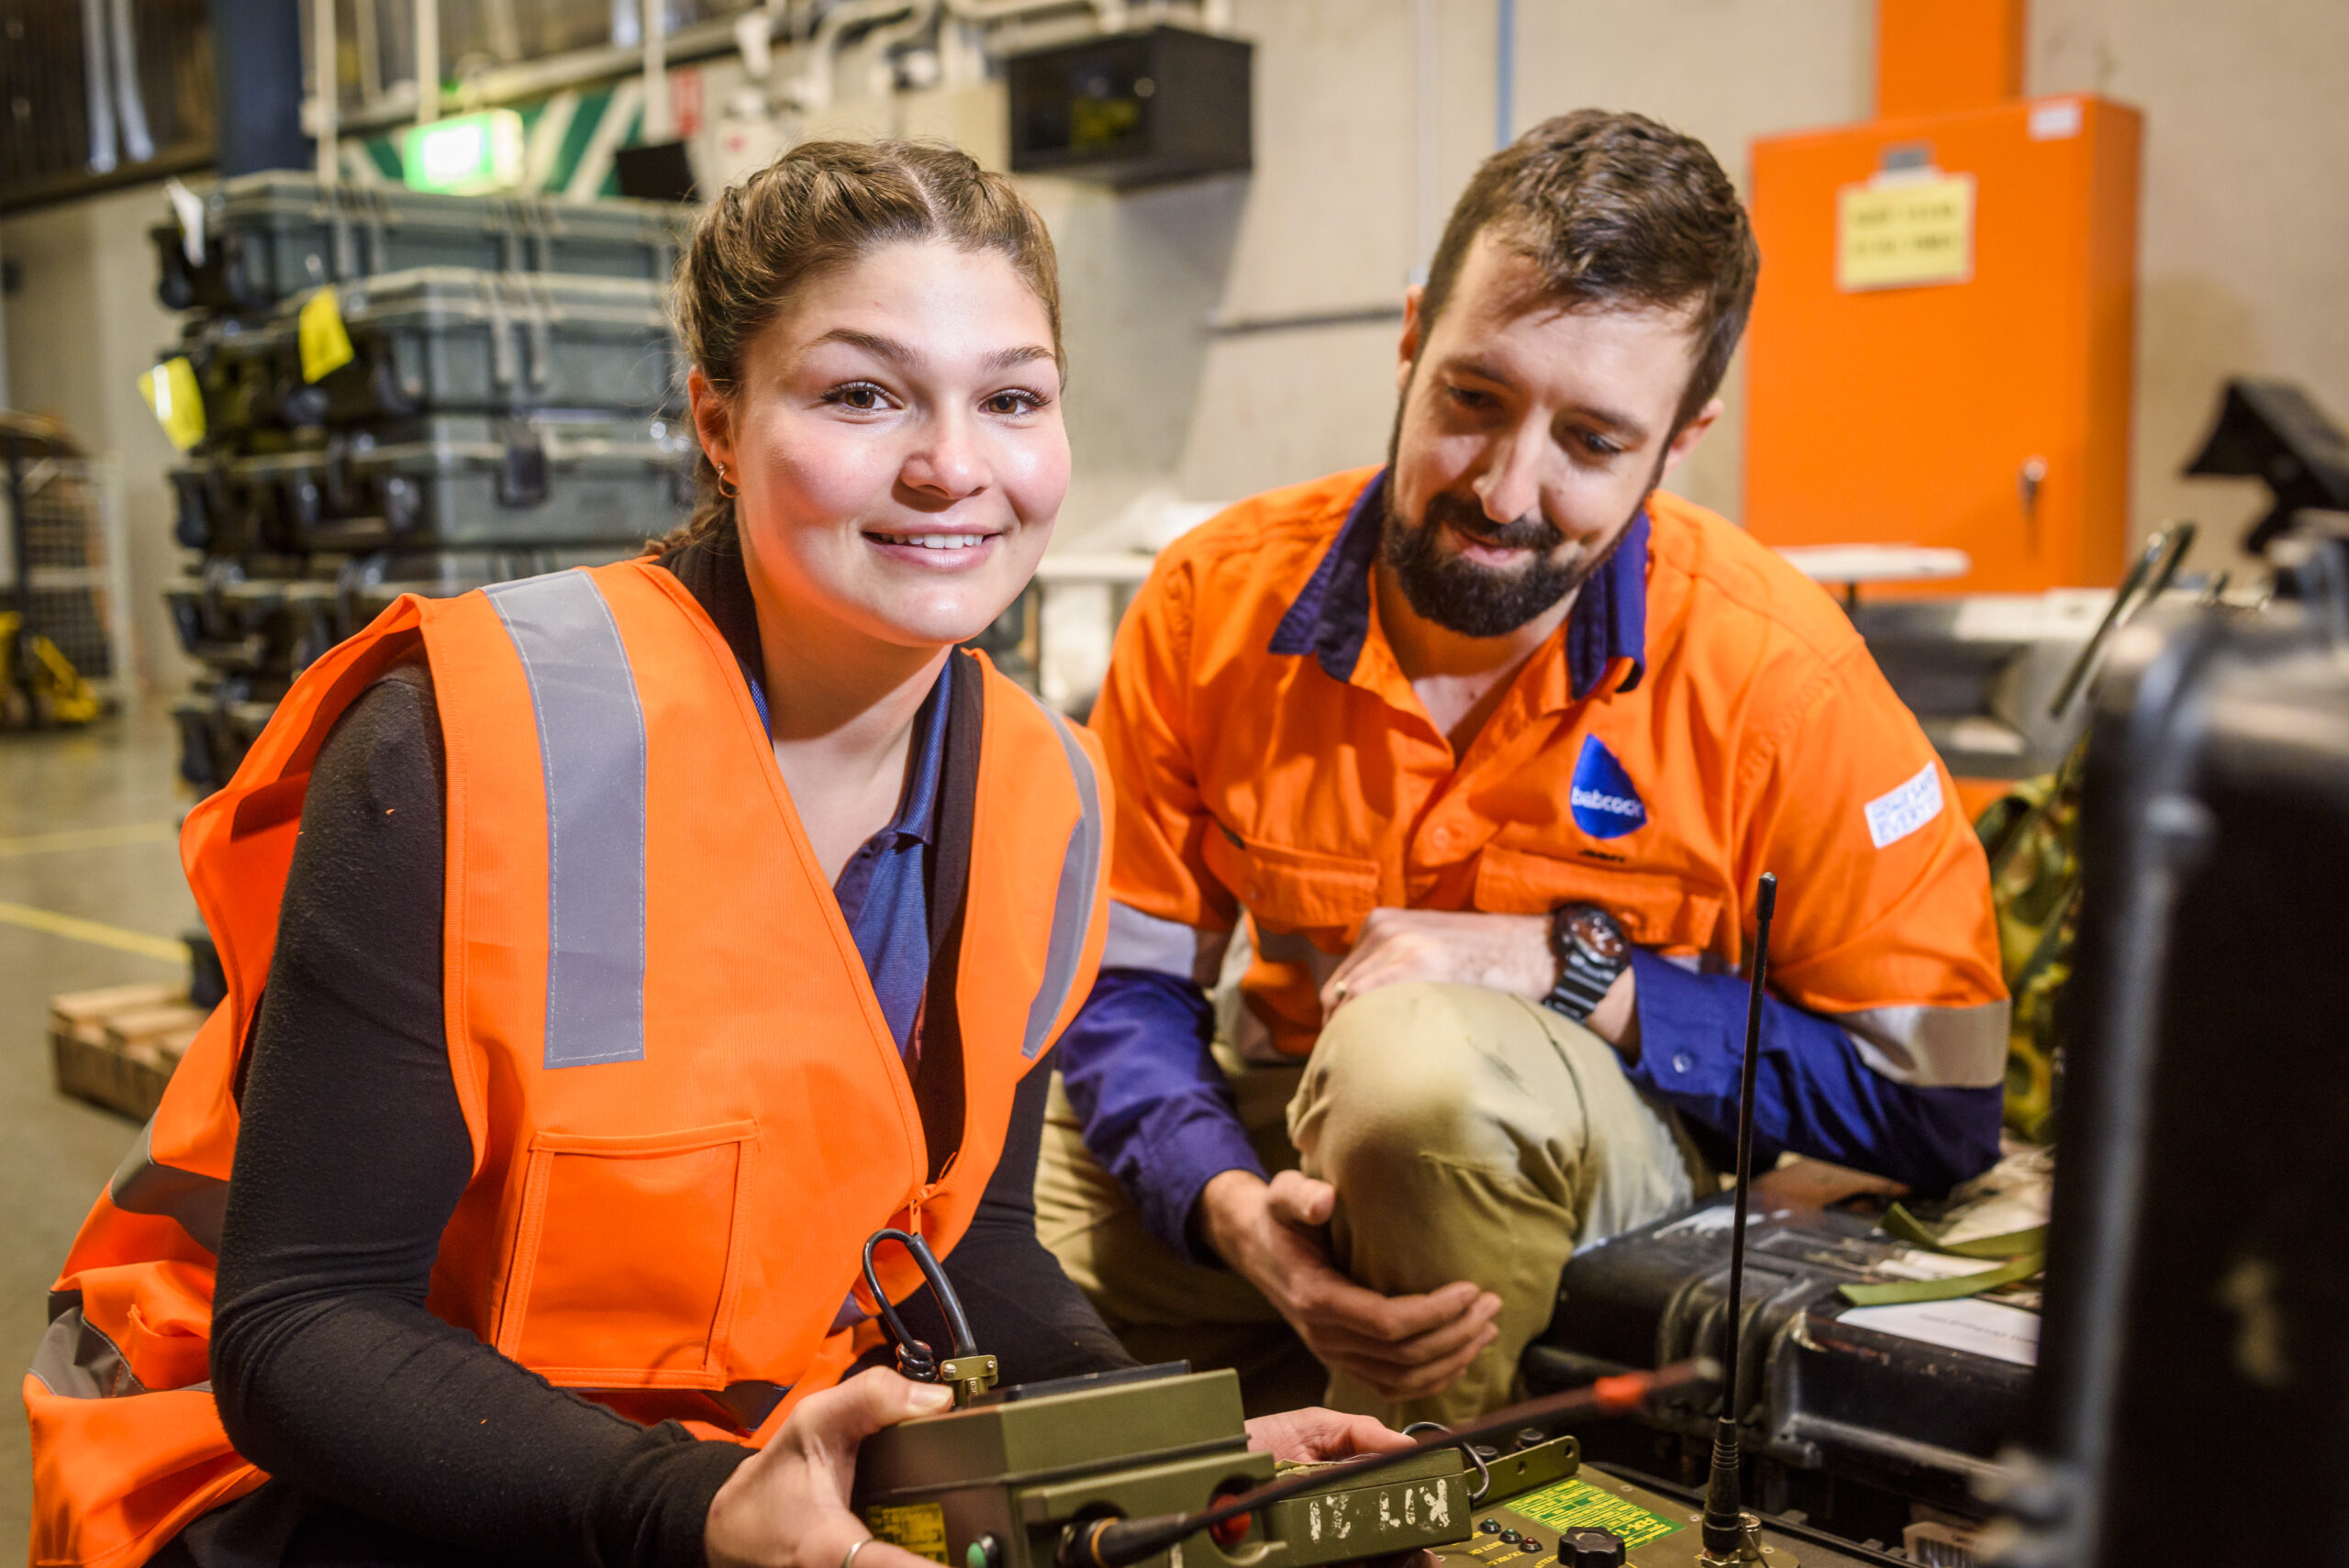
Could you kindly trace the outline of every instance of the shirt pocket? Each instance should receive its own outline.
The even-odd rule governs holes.
[[[758,1126],[740,1121],[663,1134],[605,1136],[541,1131],[531,1140],[512,1262],[498,1319],[496,1350],[557,1383],[587,1387],[717,1387],[726,1382],[720,1363],[739,1285],[739,1255],[746,1231],[744,1207]]]
[[[1723,903],[1719,895],[1698,891],[1675,873],[1595,866],[1576,860],[1489,845],[1481,853],[1475,886],[1475,907],[1492,913],[1545,913],[1568,903],[1589,902],[1609,912],[1633,943],[1675,955],[1709,951],[1718,932]],[[1734,945],[1723,957],[1734,962]]]
[[[1203,847],[1208,866],[1246,907],[1254,925],[1274,931],[1314,931],[1332,933],[1341,943],[1349,942],[1378,899],[1380,877],[1376,861],[1238,840],[1220,829],[1208,832]]]

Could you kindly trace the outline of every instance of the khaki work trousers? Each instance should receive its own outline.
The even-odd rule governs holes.
[[[1252,1414],[1317,1401],[1388,1419],[1458,1422],[1508,1402],[1519,1388],[1517,1362],[1553,1315],[1560,1273],[1575,1246],[1639,1226],[1687,1203],[1711,1178],[1671,1113],[1651,1103],[1627,1079],[1611,1046],[1551,1010],[1498,991],[1461,984],[1406,984],[1375,990],[1339,1009],[1306,1063],[1289,1068],[1244,1064],[1219,1040],[1217,1047],[1250,1139],[1268,1173],[1294,1167],[1333,1184],[1339,1195],[1329,1238],[1336,1264],[1357,1282],[1390,1296],[1427,1291],[1465,1278],[1502,1296],[1498,1338],[1442,1394],[1393,1406],[1345,1373],[1323,1373],[1266,1298],[1234,1272],[1188,1262],[1150,1237],[1122,1186],[1090,1156],[1061,1084],[1053,1083],[1037,1182],[1039,1235],[1135,1355],[1146,1362],[1188,1358],[1196,1368],[1237,1367]]]

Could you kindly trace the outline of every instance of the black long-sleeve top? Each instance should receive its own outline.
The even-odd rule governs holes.
[[[242,1121],[220,1251],[211,1348],[216,1399],[230,1440],[273,1479],[259,1492],[196,1520],[158,1561],[217,1568],[268,1563],[512,1561],[699,1565],[708,1501],[749,1451],[732,1443],[699,1442],[674,1422],[647,1428],[552,1385],[424,1307],[440,1235],[471,1176],[471,1147],[449,1067],[442,1018],[443,785],[439,728],[429,677],[419,664],[397,670],[362,695],[337,723],[315,767],[281,911],[279,940],[239,1100]],[[1004,1152],[967,1233],[945,1262],[979,1339],[1016,1382],[1131,1363],[1035,1236],[1031,1191],[1049,1071],[1040,1063],[1018,1093]],[[705,605],[751,671],[759,669],[755,625],[739,558],[702,548],[663,559]],[[923,1299],[907,1310],[916,1333],[944,1337]]]

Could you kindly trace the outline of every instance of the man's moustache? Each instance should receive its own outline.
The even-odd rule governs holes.
[[[1497,525],[1489,519],[1479,506],[1458,497],[1440,495],[1431,500],[1423,512],[1422,530],[1431,532],[1440,526],[1447,526],[1466,539],[1487,548],[1536,550],[1547,554],[1564,543],[1564,536],[1544,518],[1533,514]]]

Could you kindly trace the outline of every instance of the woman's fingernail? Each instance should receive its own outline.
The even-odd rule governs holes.
[[[943,1385],[924,1384],[916,1385],[913,1401],[918,1408],[933,1411],[941,1410],[952,1406],[953,1402],[953,1392]]]

